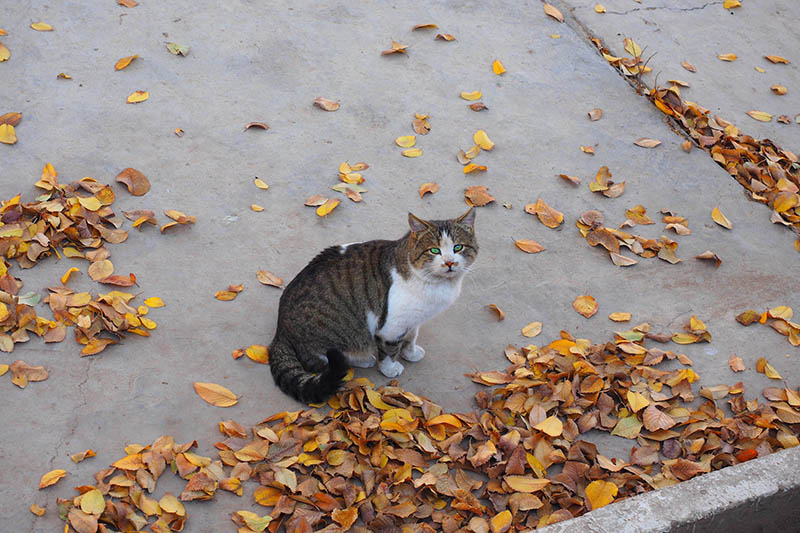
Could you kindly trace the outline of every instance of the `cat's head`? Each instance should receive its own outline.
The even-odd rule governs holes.
[[[468,271],[477,256],[478,246],[474,230],[475,210],[471,209],[457,219],[425,221],[409,213],[409,224],[411,231],[409,238],[409,261],[412,267],[427,280],[432,281],[458,278]]]

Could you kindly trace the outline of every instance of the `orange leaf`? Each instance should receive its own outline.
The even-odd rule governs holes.
[[[127,56],[120,59],[116,62],[115,66],[115,70],[119,71],[125,68],[130,65],[132,61],[139,57],[138,55],[134,55],[130,56]]]
[[[246,355],[252,360],[259,363],[265,364],[269,364],[269,356],[268,347],[261,345],[252,345],[245,350]]]
[[[66,471],[61,469],[57,469],[49,472],[45,474],[41,477],[39,485],[39,489],[41,489],[53,485],[62,479],[66,475]]]
[[[590,505],[592,510],[594,510],[613,502],[614,498],[618,493],[618,486],[612,482],[603,480],[595,480],[588,485],[585,490],[587,499]]]
[[[314,101],[314,105],[326,111],[332,112],[338,110],[340,106],[340,103],[325,98],[319,97]]]
[[[430,194],[436,193],[439,189],[438,184],[434,182],[429,182],[422,184],[419,188],[419,193],[420,199],[427,193],[432,193]]]
[[[194,388],[197,394],[209,404],[220,407],[229,407],[235,405],[238,401],[237,396],[228,389],[220,385],[214,383],[194,382]]]
[[[130,168],[126,168],[115,177],[116,181],[125,184],[130,193],[136,196],[141,196],[147,193],[150,189],[150,183],[146,176],[136,169]]]
[[[532,254],[541,252],[546,249],[542,245],[537,242],[533,240],[527,239],[521,239],[516,241],[515,242],[515,246],[524,252]]]
[[[580,314],[586,318],[589,318],[595,314],[599,309],[599,305],[593,297],[589,295],[583,295],[576,298],[573,303],[573,308]]]

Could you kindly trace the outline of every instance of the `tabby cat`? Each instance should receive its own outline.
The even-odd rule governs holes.
[[[277,329],[269,348],[271,373],[281,390],[300,401],[314,403],[324,401],[338,390],[350,366],[371,367],[377,361],[380,371],[387,377],[399,376],[404,368],[397,358],[413,362],[421,360],[426,352],[416,342],[419,326],[449,307],[459,295],[464,274],[468,272],[478,252],[474,229],[475,212],[471,209],[457,219],[425,221],[409,213],[410,231],[397,241],[379,240],[329,247],[316,256],[287,286],[280,299]]]

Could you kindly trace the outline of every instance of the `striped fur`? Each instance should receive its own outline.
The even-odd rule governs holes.
[[[349,366],[369,367],[377,362],[380,370],[387,376],[399,375],[403,368],[398,360],[400,356],[409,361],[421,360],[424,350],[416,345],[417,330],[421,324],[451,304],[460,291],[462,278],[476,257],[478,249],[474,231],[474,211],[470,210],[459,218],[441,221],[426,221],[409,214],[410,232],[396,241],[378,240],[330,247],[321,252],[288,284],[280,300],[277,330],[270,346],[270,365],[273,378],[282,391],[300,401],[315,403],[323,401],[338,390]]]

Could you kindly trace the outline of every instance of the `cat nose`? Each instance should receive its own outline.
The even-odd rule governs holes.
[[[459,265],[457,261],[445,261],[443,266],[445,266],[451,269],[452,269],[452,267]]]

